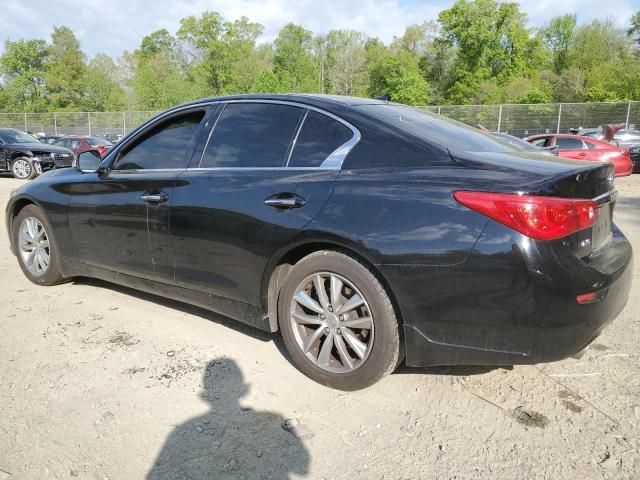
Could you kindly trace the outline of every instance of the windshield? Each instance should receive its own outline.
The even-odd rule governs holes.
[[[13,144],[39,143],[39,140],[24,132],[17,130],[2,130],[0,133],[0,138],[3,142]]]
[[[420,138],[432,143],[436,143],[453,150],[480,152],[512,152],[519,149],[493,136],[466,125],[462,123],[407,106],[391,104],[369,104],[357,107],[375,118],[402,129]]]
[[[88,137],[86,140],[90,145],[94,147],[101,146],[110,146],[113,144],[105,139],[96,137]]]

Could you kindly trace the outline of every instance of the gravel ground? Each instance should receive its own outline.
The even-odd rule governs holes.
[[[85,478],[89,479],[276,478],[348,479],[505,478],[594,479],[640,477],[640,305],[639,254],[636,258],[635,284],[627,308],[580,359],[509,369],[487,367],[402,369],[366,391],[347,393],[329,390],[307,379],[288,362],[276,338],[199,309],[97,281],[83,280],[55,287],[37,287],[26,280],[9,252],[4,220],[0,218],[0,283],[3,289],[0,310],[0,479]],[[640,175],[618,181],[620,196],[616,219],[640,253]],[[0,180],[0,203],[3,207],[11,190],[20,182],[4,176]]]

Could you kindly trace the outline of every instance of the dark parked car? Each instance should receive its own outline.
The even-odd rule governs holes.
[[[0,171],[10,171],[15,178],[24,179],[32,178],[45,171],[55,168],[70,167],[74,158],[73,152],[65,148],[41,143],[30,135],[20,130],[9,128],[0,128]]]
[[[6,220],[12,248],[25,275],[36,284],[51,285],[79,276],[95,277],[204,307],[266,331],[280,332],[293,361],[305,374],[322,384],[341,389],[365,388],[394,370],[406,354],[407,366],[490,364],[507,365],[554,361],[580,352],[619,314],[627,301],[633,273],[631,244],[611,221],[616,198],[611,163],[581,162],[525,152],[484,133],[445,118],[384,101],[305,95],[253,95],[209,99],[181,106],[156,116],[123,139],[101,160],[90,153],[81,154],[74,169],[55,170],[18,189],[7,203]]]
[[[66,136],[55,141],[54,144],[71,149],[76,155],[88,151],[97,151],[99,155],[103,155],[112,147],[112,143],[105,139],[99,137],[83,136]]]

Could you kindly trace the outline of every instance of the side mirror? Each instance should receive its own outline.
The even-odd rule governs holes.
[[[74,168],[79,171],[84,172],[96,172],[101,163],[101,159],[99,153],[95,151],[87,151],[79,154],[74,164]]]

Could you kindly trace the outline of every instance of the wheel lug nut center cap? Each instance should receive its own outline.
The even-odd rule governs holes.
[[[329,327],[333,329],[337,328],[339,324],[338,318],[335,314],[329,313],[326,316],[326,322],[328,326]]]

